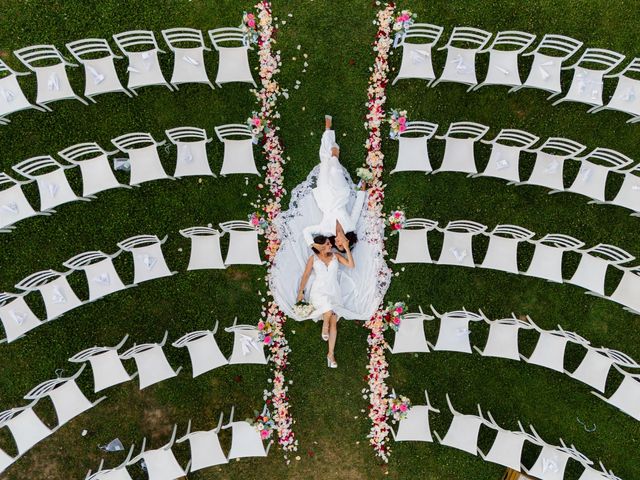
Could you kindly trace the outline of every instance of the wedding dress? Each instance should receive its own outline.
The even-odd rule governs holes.
[[[324,133],[320,153],[322,162],[314,168],[305,180],[292,191],[289,209],[281,213],[274,221],[281,243],[269,276],[270,290],[281,310],[288,316],[297,320],[320,319],[324,302],[327,297],[332,308],[337,314],[346,319],[368,320],[378,308],[389,285],[390,273],[384,260],[381,243],[376,240],[383,237],[383,223],[366,208],[362,208],[363,192],[359,195],[348,173],[336,158],[331,161],[331,147],[334,142],[333,132],[329,131]],[[297,299],[297,289],[306,264],[312,254],[306,233],[334,235],[336,218],[346,232],[353,231],[358,235],[358,243],[352,253],[356,268],[348,269],[340,265],[336,259],[328,266],[316,264],[320,259],[314,258],[314,268],[307,284],[306,297],[315,308],[314,314],[302,319],[292,311]],[[331,295],[320,296],[317,289],[327,284],[327,278],[331,278]],[[312,299],[313,286],[320,277],[319,284]],[[326,194],[326,187],[332,189],[333,193]]]
[[[329,311],[335,312],[341,317],[343,312],[342,301],[342,294],[338,278],[339,262],[334,254],[328,264],[322,261],[315,253],[313,256],[313,272],[315,276],[314,280],[310,287],[309,296],[310,303],[315,307],[315,311],[309,317],[315,318]]]

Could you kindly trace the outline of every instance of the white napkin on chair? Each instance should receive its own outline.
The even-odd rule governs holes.
[[[55,286],[54,285],[52,294],[51,299],[54,304],[63,304],[67,302],[67,300],[65,296],[59,287]]]
[[[57,184],[53,183],[48,183],[47,186],[47,188],[49,192],[51,197],[55,197],[58,191],[59,191],[59,187]]]
[[[201,65],[200,64],[198,61],[191,57],[187,55],[183,56],[183,58],[185,62],[195,66]]]
[[[548,174],[552,174],[556,172],[557,172],[558,168],[561,164],[555,159],[554,158],[544,170],[544,173]]]
[[[21,325],[27,320],[27,316],[25,313],[14,311],[16,310],[10,310],[10,314],[12,318],[16,323],[17,325]]]
[[[450,251],[455,258],[458,263],[459,261],[459,263],[463,261],[467,255],[467,251],[465,250],[460,251],[458,248],[451,248]]]
[[[252,348],[259,352],[259,347],[255,339],[247,335],[239,334],[240,338],[243,356],[246,356],[250,354]]]
[[[580,172],[581,177],[584,182],[588,182],[591,177],[593,172],[592,168],[584,166],[580,168]]]
[[[0,90],[0,94],[8,104],[15,100],[15,94],[11,90],[1,89]]]
[[[93,67],[87,64],[87,68],[93,77],[94,85],[98,85],[104,81],[106,77]]]
[[[185,163],[189,164],[193,162],[193,156],[191,150],[188,146],[185,146],[183,156],[182,154],[182,159]]]
[[[411,53],[411,59],[413,64],[423,64],[427,63],[427,59],[431,56],[427,50],[412,50]]]
[[[3,209],[11,213],[15,214],[19,213],[19,209],[17,203],[15,202],[10,202],[10,203],[3,205],[2,204],[2,209]]]
[[[95,282],[102,285],[109,285],[110,283],[110,277],[107,273],[103,273],[91,279]]]
[[[149,255],[143,255],[142,258],[144,265],[151,271],[157,262],[156,258]]]
[[[52,73],[49,77],[47,84],[49,91],[58,91],[60,90],[59,79],[58,75],[56,73]]]

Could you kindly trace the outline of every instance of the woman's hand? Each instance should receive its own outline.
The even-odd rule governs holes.
[[[349,246],[349,242],[344,233],[342,232],[337,232],[336,239],[336,245],[340,248],[346,250]]]
[[[303,292],[299,292],[297,296],[297,298],[296,303],[300,302],[304,300],[304,294]]]

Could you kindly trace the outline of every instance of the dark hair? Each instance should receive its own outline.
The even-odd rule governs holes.
[[[313,242],[317,244],[323,244],[326,242],[327,238],[326,236],[322,235],[318,235],[314,237],[313,238]]]
[[[345,232],[345,236],[349,242],[349,247],[351,250],[358,241],[357,235],[355,232],[351,231],[346,233]],[[338,248],[335,244],[335,237],[331,237],[332,245],[340,251],[344,253],[344,249],[342,249]]]

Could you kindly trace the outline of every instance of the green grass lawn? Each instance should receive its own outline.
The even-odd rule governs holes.
[[[163,248],[169,264],[179,275],[145,284],[83,307],[9,345],[0,345],[2,363],[0,409],[23,405],[22,395],[61,368],[70,376],[76,369],[65,359],[92,345],[114,345],[128,332],[137,343],[159,341],[168,329],[171,341],[192,330],[230,325],[235,315],[248,324],[259,319],[264,268],[246,266],[220,271],[186,272],[189,242],[177,234],[180,228],[246,218],[261,179],[233,177],[154,182],[137,189],[106,192],[90,203],[79,202],[60,207],[55,215],[22,221],[13,233],[0,236],[0,291],[13,291],[13,285],[36,270],[63,268],[60,263],[85,250],[116,251],[116,242],[136,234],[171,235]],[[396,444],[389,465],[379,465],[366,438],[369,426],[361,391],[366,385],[366,331],[360,322],[341,322],[337,348],[338,370],[326,369],[319,325],[289,322],[285,330],[291,345],[290,394],[300,448],[288,467],[276,447],[268,459],[245,460],[188,476],[194,479],[233,478],[423,478],[443,480],[500,479],[502,468],[437,444]],[[448,391],[458,410],[471,413],[479,402],[504,427],[517,428],[517,420],[534,425],[543,438],[552,443],[560,436],[597,462],[600,458],[624,480],[640,478],[639,423],[590,395],[588,387],[561,374],[520,363],[460,354],[390,355],[390,386],[419,403],[425,387],[443,414],[433,418],[432,427],[444,435],[450,419],[444,397]],[[292,190],[316,163],[324,113],[333,114],[345,165],[352,173],[364,161],[364,113],[376,7],[371,1],[274,1],[280,29],[276,47],[282,51],[281,83],[291,94],[279,104],[281,134],[286,154],[285,186]],[[265,366],[228,366],[191,380],[187,351],[165,348],[172,365],[187,368],[176,378],[140,392],[135,381],[107,390],[108,399],[35,447],[2,477],[10,479],[80,479],[104,457],[96,447],[118,436],[126,446],[147,436],[151,449],[166,443],[175,422],[181,434],[192,417],[195,429],[208,429],[235,404],[238,419],[261,407],[269,373]],[[215,125],[246,120],[255,106],[253,97],[245,85],[229,85],[213,90],[204,85],[184,85],[175,94],[162,87],[142,88],[135,100],[116,94],[98,97],[96,105],[85,106],[76,101],[52,103],[53,113],[27,111],[11,116],[12,124],[0,128],[1,172],[31,156],[54,153],[77,142],[96,141],[107,149],[111,138],[133,131],[148,131],[161,141],[165,129],[186,125],[202,127],[212,134]],[[387,299],[407,301],[411,311],[432,304],[440,311],[481,308],[490,318],[529,314],[541,327],[574,330],[593,342],[640,358],[640,319],[611,302],[584,295],[582,289],[504,273],[429,265],[409,265],[394,278]],[[543,188],[510,186],[493,179],[468,179],[462,174],[417,175],[400,173],[387,177],[386,210],[404,206],[409,216],[437,219],[443,227],[449,220],[470,219],[489,225],[512,222],[543,235],[556,232],[575,236],[590,245],[609,242],[640,256],[637,219],[618,207],[588,205],[583,197],[567,194],[549,196]],[[564,136],[589,146],[612,148],[639,160],[640,127],[625,125],[626,115],[610,112],[588,115],[586,106],[566,103],[553,108],[542,91],[524,90],[507,96],[506,89],[491,87],[467,94],[463,85],[442,84],[431,90],[420,81],[402,81],[388,89],[388,108],[408,109],[410,118],[438,122],[442,135],[450,122],[468,120],[492,126],[489,139],[502,128],[521,128],[542,137]],[[0,32],[0,56],[14,68],[24,70],[10,52],[25,46],[51,42],[61,48],[66,42],[87,37],[107,37],[129,29],[160,29],[181,26],[206,29],[237,24],[252,2],[224,0],[61,2],[4,0]],[[418,12],[418,20],[445,26],[442,46],[455,25],[471,25],[491,31],[518,29],[538,34],[557,33],[575,37],[589,46],[614,49],[632,58],[638,54],[637,21],[628,2],[487,0],[482,2],[404,1],[398,6]],[[219,170],[223,150],[216,140],[208,146],[214,171]],[[389,172],[396,161],[397,144],[387,140],[384,147]],[[50,425],[55,424],[55,413],[43,401],[36,409]],[[521,350],[528,355],[535,345],[535,334],[522,333]],[[442,141],[431,143],[432,161],[437,167],[443,151]],[[580,351],[569,347],[567,365],[571,370],[581,361]],[[133,279],[125,254],[117,260],[126,282]],[[223,351],[230,354],[232,337],[221,332],[216,336]],[[173,171],[174,148],[161,151],[166,170]],[[83,92],[82,69],[69,72],[77,92]],[[28,98],[35,98],[34,76],[23,80]],[[0,431],[0,448],[13,452],[10,436]],[[72,277],[83,299],[88,295],[81,275]],[[487,162],[489,149],[483,146],[477,152],[481,169]],[[79,383],[85,392],[92,391],[91,376],[85,373]],[[122,462],[123,454],[106,454],[108,467]],[[183,444],[175,450],[183,465],[187,463],[188,451]],[[211,79],[215,74],[216,55],[206,54]],[[171,71],[171,55],[164,55],[161,62],[167,78]],[[435,53],[436,72],[443,70],[444,52]],[[26,187],[28,198],[37,206],[37,193],[33,185]],[[565,272],[572,272],[578,259],[569,254]],[[427,325],[428,338],[435,340],[437,321]],[[577,479],[581,470],[571,463],[568,479]],[[576,419],[598,426],[588,434]],[[80,193],[79,172],[72,171],[72,183]],[[526,463],[532,463],[537,452],[527,446]],[[480,446],[488,449],[492,436],[482,434]],[[387,249],[394,256],[397,242],[391,235]],[[479,78],[483,78],[487,58],[479,60]],[[399,55],[391,56],[391,68],[399,68]],[[131,470],[134,479],[146,478],[140,470]],[[122,79],[126,78],[125,62],[118,63]],[[473,344],[484,345],[484,339],[472,335]],[[222,441],[227,449],[231,438],[224,432]],[[616,377],[606,392],[611,393],[620,379]],[[532,156],[522,161],[529,172]],[[530,250],[520,260],[526,265]]]

